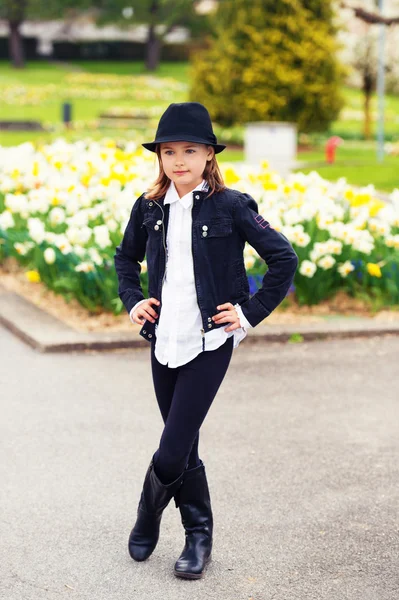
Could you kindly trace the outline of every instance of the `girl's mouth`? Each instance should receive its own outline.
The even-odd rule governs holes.
[[[174,173],[174,174],[181,175],[182,175],[188,172],[189,171],[177,171],[175,172]]]

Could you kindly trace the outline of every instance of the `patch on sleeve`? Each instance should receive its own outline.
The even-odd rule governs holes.
[[[255,220],[258,224],[258,225],[264,229],[268,227],[269,227],[272,229],[273,229],[267,221],[259,214],[258,214],[254,216]]]

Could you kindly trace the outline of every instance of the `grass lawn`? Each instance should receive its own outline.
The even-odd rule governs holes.
[[[188,98],[186,88],[171,91],[171,96],[163,99],[160,92],[153,97],[139,98],[142,89],[135,90],[134,83],[128,76],[145,75],[143,63],[94,62],[50,63],[39,61],[30,62],[24,71],[15,70],[3,60],[0,64],[0,113],[2,119],[37,120],[47,124],[56,124],[61,122],[61,106],[64,101],[71,101],[73,105],[73,119],[77,121],[96,120],[101,113],[113,106],[129,108],[140,107],[164,106],[173,101],[184,101]],[[70,77],[84,73],[97,74],[117,75],[123,78],[123,89],[121,79],[113,86],[122,89],[120,97],[111,99],[106,96],[113,84],[99,85],[94,90],[99,92],[93,96],[92,82],[71,82]],[[163,63],[155,77],[170,77],[185,86],[187,81],[189,69],[188,63]],[[26,94],[16,94],[16,101],[13,101],[14,96],[4,99],[4,91],[9,86],[25,86]],[[28,98],[29,94],[34,97]]]
[[[298,153],[298,159],[305,165],[298,170],[307,173],[315,169],[323,178],[334,181],[344,176],[352,185],[364,186],[373,183],[378,190],[389,192],[399,187],[399,156],[385,156],[382,163],[378,163],[375,144],[356,142],[345,142],[345,144],[337,149],[336,162],[332,165],[326,164],[323,150]]]
[[[346,138],[351,137],[358,137],[363,131],[363,120],[364,122],[363,108],[364,100],[361,91],[349,88],[344,88],[343,93],[347,104],[341,112],[339,120],[335,121],[331,126],[331,133],[339,135]],[[399,141],[399,96],[385,95],[385,132]],[[373,94],[371,102],[371,112],[373,124],[372,127],[372,134],[376,136],[378,113],[378,100],[376,94]]]

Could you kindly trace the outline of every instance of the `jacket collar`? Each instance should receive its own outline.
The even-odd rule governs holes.
[[[193,202],[193,192],[198,191],[204,192],[208,191],[209,187],[206,181],[202,179],[202,182],[192,190],[180,198],[178,194],[175,186],[172,180],[165,195],[164,204],[170,204],[174,202],[179,201],[186,209],[191,207]]]

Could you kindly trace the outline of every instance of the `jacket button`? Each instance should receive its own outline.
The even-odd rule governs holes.
[[[205,232],[206,231],[208,230],[208,226],[204,225],[203,224],[202,228]]]
[[[211,322],[212,321],[211,317],[208,317],[208,321]]]
[[[206,231],[203,231],[202,236],[205,237],[208,235]]]
[[[159,225],[155,225],[154,228],[155,230],[159,230]]]
[[[195,198],[198,199],[201,197],[198,195],[196,195]]]
[[[152,206],[153,204],[153,202],[151,202],[150,201],[149,206]]]
[[[143,330],[143,334],[146,334],[146,330]]]
[[[208,325],[208,328],[212,328],[212,324],[210,322]]]
[[[152,338],[152,334],[149,334],[148,337],[151,338]]]
[[[160,225],[162,224],[162,220],[157,220],[157,224]]]

